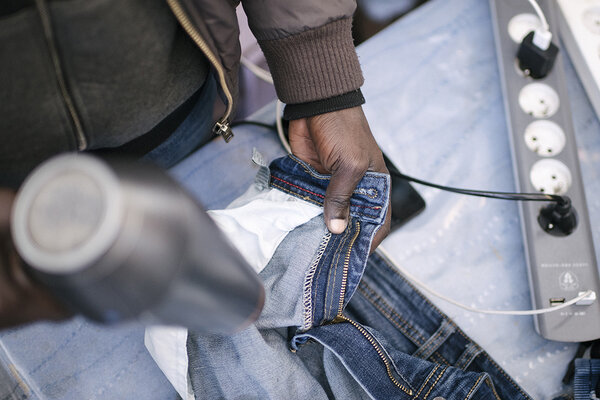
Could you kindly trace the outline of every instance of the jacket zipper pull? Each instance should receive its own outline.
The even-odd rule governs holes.
[[[234,134],[230,126],[229,121],[225,120],[221,120],[216,122],[212,130],[215,135],[221,135],[227,144],[228,143],[229,143],[232,138],[233,138]]]

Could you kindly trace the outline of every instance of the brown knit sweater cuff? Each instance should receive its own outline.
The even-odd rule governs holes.
[[[350,17],[331,22],[318,28],[313,29],[281,39],[258,41],[266,57],[275,84],[277,95],[281,101],[288,104],[304,103],[333,97],[359,89],[364,80],[351,35],[352,20]]]

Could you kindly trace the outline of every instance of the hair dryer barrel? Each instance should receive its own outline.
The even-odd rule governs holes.
[[[138,162],[104,161],[89,155],[59,155],[38,167],[27,179],[17,195],[12,217],[12,232],[16,248],[35,276],[76,311],[94,320],[108,324],[136,317],[149,324],[181,325],[191,329],[215,332],[231,332],[243,328],[258,317],[264,301],[264,290],[256,274],[197,203],[172,179],[159,168]]]

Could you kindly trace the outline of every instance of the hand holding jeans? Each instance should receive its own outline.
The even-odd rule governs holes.
[[[313,167],[321,173],[332,174],[331,180],[327,189],[324,204],[324,216],[328,229],[335,234],[343,233],[348,223],[350,198],[356,186],[367,171],[383,172],[389,174],[384,162],[382,154],[370,130],[368,123],[361,106],[290,121],[289,130],[289,140],[293,154]],[[375,236],[371,249],[371,253],[389,233],[391,213],[388,212],[385,223]]]

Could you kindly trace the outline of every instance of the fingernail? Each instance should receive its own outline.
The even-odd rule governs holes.
[[[339,234],[343,232],[346,228],[347,224],[346,220],[342,219],[331,219],[330,222],[329,227],[330,225],[330,231],[335,234]]]

